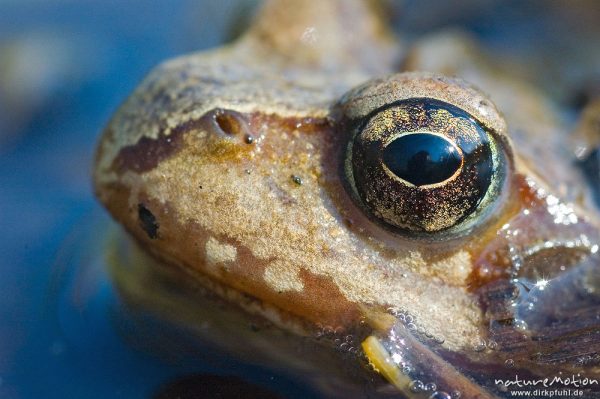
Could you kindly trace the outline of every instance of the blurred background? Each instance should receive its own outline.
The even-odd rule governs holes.
[[[114,111],[152,67],[166,58],[219,45],[238,34],[259,1],[241,0],[0,0],[0,224],[2,231],[0,246],[0,398],[104,398],[108,397],[145,398],[165,392],[170,383],[195,373],[236,374],[287,397],[303,397],[310,393],[290,380],[225,360],[220,364],[206,364],[178,359],[167,359],[136,347],[113,327],[118,301],[103,271],[100,250],[107,217],[92,196],[90,177],[94,147],[102,129]],[[599,8],[593,0],[568,2],[468,0],[460,2],[418,0],[392,2],[395,10],[390,14],[397,32],[409,41],[444,27],[458,27],[472,33],[490,49],[515,60],[527,58],[518,73],[544,88],[564,109],[576,111],[581,101],[599,86],[600,60],[597,56]],[[217,377],[210,384],[224,384]],[[559,76],[562,87],[554,84]]]
[[[94,146],[104,125],[118,106],[150,69],[162,60],[180,54],[219,45],[233,32],[229,29],[253,2],[215,0],[211,1],[62,0],[38,1],[0,0],[0,225],[5,227],[0,246],[0,398],[146,398],[155,393],[164,382],[188,372],[185,366],[173,368],[152,357],[131,349],[111,327],[111,302],[114,298],[109,285],[92,275],[88,285],[78,273],[77,267],[91,268],[86,254],[95,251],[92,230],[103,226],[93,226],[103,214],[93,197],[90,180]],[[78,281],[57,281],[63,277]]]

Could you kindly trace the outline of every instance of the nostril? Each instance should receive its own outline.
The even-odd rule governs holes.
[[[220,137],[230,139],[235,139],[242,143],[250,145],[255,143],[256,139],[251,130],[250,124],[246,115],[235,111],[217,108],[213,110],[207,115],[209,120],[212,124],[212,128]]]
[[[216,110],[213,117],[215,122],[218,127],[225,135],[230,136],[237,136],[246,133],[247,127],[247,123],[242,116],[232,111],[229,111],[220,109]]]

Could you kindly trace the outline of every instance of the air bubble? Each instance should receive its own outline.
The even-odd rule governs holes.
[[[422,392],[424,389],[424,383],[420,380],[414,380],[409,384],[409,388],[411,392],[416,393]]]
[[[481,352],[485,350],[486,348],[486,342],[483,340],[479,342],[474,346],[474,351],[477,352]]]
[[[510,368],[514,367],[514,360],[512,359],[507,359],[505,362],[505,366]]]
[[[402,356],[398,353],[393,353],[391,356],[391,360],[396,364],[398,365],[401,364],[402,360],[403,360]]]
[[[442,391],[436,391],[428,398],[431,399],[452,399],[452,396],[446,392]]]
[[[517,329],[522,331],[526,331],[528,328],[527,324],[524,320],[520,319],[515,319],[514,324],[515,329]]]
[[[457,391],[453,391],[450,396],[451,396],[452,399],[457,399],[461,398],[461,392],[456,390]]]
[[[433,392],[436,391],[437,387],[438,386],[434,383],[427,383],[424,388],[425,391],[429,391]]]

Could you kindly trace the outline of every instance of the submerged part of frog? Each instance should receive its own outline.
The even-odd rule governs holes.
[[[231,46],[170,60],[154,70],[113,117],[99,144],[94,177],[97,196],[137,244],[119,244],[113,273],[127,301],[188,326],[227,349],[257,360],[262,356],[273,368],[293,370],[329,395],[363,392],[413,395],[462,393],[463,397],[492,397],[507,394],[495,379],[548,377],[558,373],[577,373],[588,378],[599,377],[598,225],[581,177],[571,163],[558,113],[535,89],[501,74],[501,65],[488,66],[467,39],[448,33],[405,49],[394,41],[369,1],[268,1],[250,30]],[[462,79],[446,77],[439,72],[462,76],[487,90],[505,114],[506,122],[490,98]],[[259,331],[231,326],[257,324],[269,325]],[[376,370],[395,387],[384,391]],[[293,353],[299,342],[304,343],[301,359]],[[215,328],[193,328],[207,322]],[[393,73],[404,69],[429,71]]]

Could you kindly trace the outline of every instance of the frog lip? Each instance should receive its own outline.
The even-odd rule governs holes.
[[[195,222],[184,222],[172,216],[176,213],[168,204],[149,197],[142,191],[135,193],[137,206],[132,209],[127,205],[131,200],[132,192],[130,188],[114,184],[103,188],[102,195],[110,195],[112,200],[107,204],[107,208],[123,225],[145,251],[165,264],[187,271],[194,278],[198,277],[206,282],[210,281],[221,286],[221,290],[231,293],[238,292],[237,301],[244,297],[253,298],[255,302],[269,308],[270,313],[280,313],[291,319],[296,318],[312,325],[319,323],[338,326],[352,326],[359,317],[358,305],[350,301],[342,294],[332,280],[324,276],[317,275],[308,270],[300,270],[298,277],[300,286],[278,288],[265,280],[267,268],[273,268],[278,263],[278,259],[260,259],[241,242],[205,229]],[[141,208],[152,215],[151,235],[148,231],[148,223],[139,219],[138,214]]]

